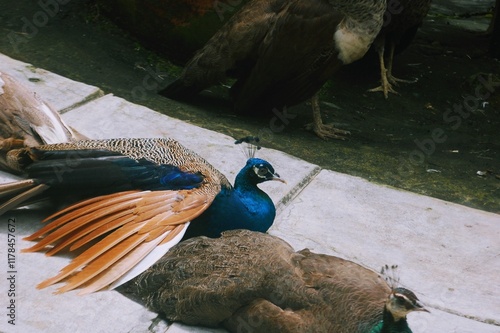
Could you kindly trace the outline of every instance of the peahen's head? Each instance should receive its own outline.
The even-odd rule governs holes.
[[[235,183],[235,188],[243,184],[252,185],[256,185],[263,182],[273,180],[281,182],[286,183],[283,179],[281,179],[278,173],[276,173],[274,169],[270,163],[264,160],[257,158],[249,158],[245,166],[237,175]]]
[[[391,313],[395,321],[406,318],[407,314],[413,311],[420,311],[429,312],[419,301],[416,295],[411,291],[407,289],[403,288],[395,288],[391,294],[386,304],[387,311]]]

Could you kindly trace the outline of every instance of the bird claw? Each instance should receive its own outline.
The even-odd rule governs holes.
[[[312,130],[317,136],[326,141],[331,138],[333,139],[346,140],[346,136],[351,134],[350,131],[335,128],[333,123],[329,124],[320,124],[318,125],[314,123],[306,124],[306,130]]]
[[[398,86],[398,82],[412,84],[417,82],[418,80],[418,78],[412,79],[414,80],[410,80],[400,79],[395,77],[391,75],[388,75],[388,81],[392,84]]]
[[[383,92],[385,99],[388,99],[389,95],[389,93],[392,93],[396,95],[400,95],[399,94],[396,90],[393,89],[391,84],[388,81],[387,84],[382,84],[378,87],[371,89],[368,90],[368,92]]]
[[[386,78],[381,80],[383,81],[382,82],[380,86],[372,89],[369,89],[368,92],[383,92],[385,99],[388,99],[389,95],[389,93],[392,93],[396,95],[400,95],[397,91],[393,89],[393,86],[398,86],[399,82],[404,83],[415,83],[419,80],[417,78],[413,80],[406,80],[397,78],[389,74],[388,74]]]

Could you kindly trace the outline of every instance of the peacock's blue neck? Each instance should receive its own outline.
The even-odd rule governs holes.
[[[184,239],[201,235],[212,237],[219,237],[223,231],[237,229],[246,229],[254,231],[265,232],[269,229],[274,220],[276,212],[274,204],[268,195],[257,187],[257,185],[246,178],[242,170],[236,179],[234,188],[223,187],[210,206],[201,216],[193,220],[186,233]]]

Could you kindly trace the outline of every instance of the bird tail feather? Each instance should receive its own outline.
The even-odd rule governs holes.
[[[0,185],[0,197],[6,200],[0,204],[0,216],[6,212],[17,207],[26,202],[30,199],[40,194],[49,188],[49,186],[45,184],[38,184],[34,179],[30,179],[1,184]]]
[[[129,191],[92,198],[69,207],[49,217],[51,221],[46,226],[25,239],[38,241],[35,245],[21,251],[30,252],[47,249],[47,256],[69,247],[72,251],[86,244],[88,248],[75,258],[55,276],[40,283],[37,287],[44,288],[61,281],[65,280],[66,284],[58,289],[55,293],[61,293],[77,288],[83,287],[82,294],[90,293],[109,287],[114,288],[140,274],[155,262],[182,238],[190,221],[200,215],[211,203],[213,198],[195,190],[181,190],[177,191]]]

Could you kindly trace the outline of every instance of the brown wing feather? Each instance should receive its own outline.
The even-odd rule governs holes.
[[[184,224],[173,227],[169,226],[164,229],[172,230],[163,238],[158,237],[154,241],[144,242],[135,248],[125,257],[121,258],[113,264],[110,268],[96,276],[95,278],[84,284],[84,289],[79,294],[81,295],[91,293],[105,288],[121,277],[125,273],[127,268],[135,265],[139,262],[158,245],[161,245],[171,240],[183,230],[187,226]],[[62,292],[60,289],[58,292]]]
[[[100,253],[81,270],[72,275],[66,282],[65,286],[58,289],[58,293],[59,293],[71,290],[85,283],[105,270],[118,260],[126,255],[134,248],[142,244],[147,235],[132,234],[130,237],[128,234],[133,233],[135,231],[133,227],[132,230],[128,230],[126,239],[119,239],[119,243],[113,244],[109,248],[109,250],[103,251]],[[69,275],[66,275],[54,280],[54,283]],[[95,249],[99,252],[101,252],[101,249]],[[70,275],[76,272],[69,272]]]
[[[206,189],[196,190],[124,192],[122,198],[117,194],[106,195],[75,204],[52,216],[57,218],[28,239],[36,239],[45,235],[37,244],[23,251],[36,251],[44,249],[51,244],[56,244],[46,253],[51,255],[68,246],[72,250],[88,244],[98,237],[107,233],[107,236],[75,258],[55,276],[39,284],[37,288],[44,288],[71,276],[64,287],[60,288],[57,292],[64,292],[86,284],[86,292],[100,290],[124,275],[159,245],[164,244],[173,238],[186,227],[186,223],[197,217],[211,204],[213,197],[206,195]]]
[[[89,228],[84,229],[77,232],[69,237],[67,237],[65,241],[59,243],[46,253],[46,255],[50,256],[69,246],[69,250],[73,251],[79,248],[97,238],[121,226],[133,221],[134,217],[132,216],[122,216],[128,213],[125,211],[120,213],[101,220],[97,223],[95,223],[95,229]]]
[[[99,215],[103,208],[106,209],[110,207],[115,207],[123,202],[127,203],[134,199],[137,200],[141,197],[141,192],[135,190],[133,193],[127,192],[122,194],[122,196],[118,196],[114,194],[107,196],[101,196],[83,201],[74,205],[68,207],[60,212],[53,214],[43,221],[45,222],[59,216],[58,218],[31,235],[24,238],[26,240],[34,240],[58,228],[62,227],[48,237],[46,237],[35,246],[31,248],[23,250],[24,252],[36,251],[49,244],[52,243],[76,228],[81,227],[86,219],[86,214],[93,214],[93,220],[102,215]]]

